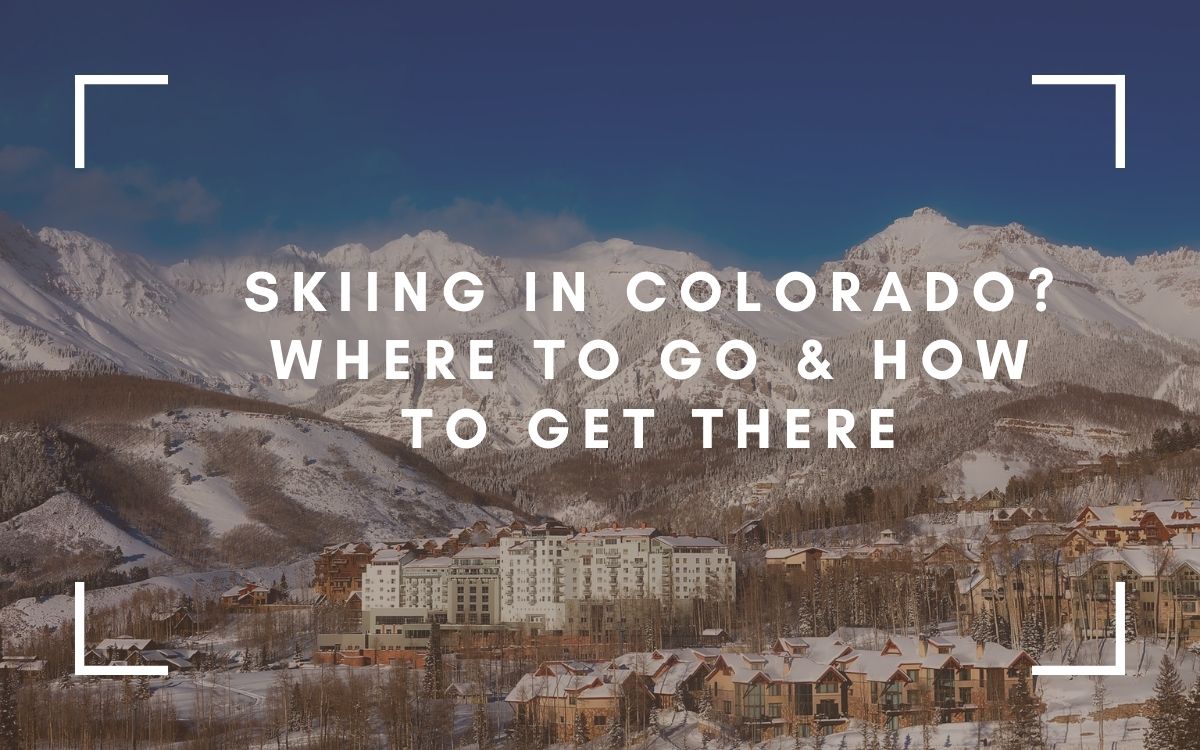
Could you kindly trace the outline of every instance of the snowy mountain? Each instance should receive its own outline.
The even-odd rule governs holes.
[[[147,568],[153,573],[180,573],[226,566],[246,567],[286,563],[319,550],[323,545],[357,538],[379,542],[441,534],[480,521],[499,527],[515,517],[507,503],[464,487],[394,440],[355,431],[316,415],[167,382],[112,375],[0,374],[0,445],[5,471],[0,478],[0,538],[5,550],[0,579],[11,576],[25,586],[53,584],[61,572]]]
[[[991,315],[964,304],[945,314],[833,312],[823,300],[802,313],[785,312],[774,300],[774,281],[749,272],[749,297],[762,302],[762,312],[738,312],[728,303],[704,314],[687,311],[672,299],[658,313],[634,313],[625,301],[625,285],[636,272],[654,269],[675,286],[691,271],[710,270],[732,289],[739,269],[717,269],[691,253],[647,247],[621,240],[588,243],[551,256],[499,259],[432,231],[400,238],[377,249],[345,244],[321,254],[291,246],[255,257],[193,260],[163,267],[73,232],[45,229],[34,235],[8,220],[0,225],[0,365],[7,368],[112,370],[194,383],[204,387],[287,403],[302,403],[344,423],[400,439],[408,437],[399,409],[426,406],[442,417],[465,405],[483,411],[496,444],[518,457],[523,479],[497,478],[495,451],[458,456],[431,440],[429,454],[470,483],[508,495],[534,493],[533,477],[571,462],[571,451],[539,457],[522,436],[528,416],[538,408],[648,404],[744,407],[895,407],[901,432],[934,434],[977,407],[986,412],[1025,397],[1029,390],[1061,383],[1160,400],[1189,411],[1200,407],[1200,252],[1184,249],[1129,260],[1104,256],[1092,249],[1054,244],[1018,226],[959,226],[933,210],[920,208],[814,272],[818,286],[827,291],[833,271],[854,271],[863,281],[862,309],[867,310],[887,271],[898,271],[914,300],[922,291],[925,271],[944,271],[967,285],[984,271],[1003,271],[1016,281],[1017,299],[1006,312]],[[457,380],[385,380],[380,372],[367,381],[335,382],[333,368],[323,368],[316,383],[274,380],[268,340],[298,338],[411,339],[415,352],[426,338],[493,338],[496,343],[496,379],[472,382],[456,364]],[[963,374],[948,382],[916,375],[921,347],[942,337],[972,349],[975,339],[1030,338],[1025,375],[1020,384],[982,381],[969,356]],[[331,312],[294,313],[284,285],[276,312],[253,314],[244,305],[246,276],[265,269],[283,281],[297,271],[327,271],[320,293]],[[998,436],[997,416],[972,444],[930,452],[932,437],[920,442],[923,470],[945,471],[947,483],[965,466],[991,478],[997,461],[1014,473],[1029,462],[1018,448],[966,456]],[[814,451],[812,456],[757,456],[738,459],[738,481],[790,475],[801,496],[839,462]],[[587,310],[582,313],[526,312],[522,281],[529,270],[538,275],[540,297],[548,294],[551,271],[587,273]],[[380,301],[392,299],[392,271],[427,272],[430,282],[428,311],[368,312],[361,278],[368,271],[380,272]],[[720,341],[735,337],[750,340],[759,352],[756,376],[732,384],[716,374],[710,356]],[[580,342],[600,337],[616,343],[624,365],[612,378],[598,383],[581,375],[571,361]],[[694,341],[708,357],[700,375],[683,382],[667,379],[658,369],[659,348],[674,337]],[[872,378],[871,343],[875,338],[909,340],[909,380],[879,383]],[[487,285],[485,303],[472,313],[454,312],[439,295],[450,274],[473,270]],[[834,361],[835,380],[810,384],[794,372],[801,341],[819,337]],[[568,342],[554,381],[541,379],[542,354],[531,347],[534,338],[562,338]],[[551,507],[587,501],[599,488],[606,506],[634,491],[577,486],[556,491]],[[1055,273],[1047,312],[1038,313],[1029,271],[1041,265]],[[350,313],[336,310],[337,276],[343,270],[356,275]],[[1080,429],[1124,427],[1081,412],[1067,419]],[[716,481],[701,493],[730,495],[735,485]],[[857,458],[881,469],[896,459],[876,455]],[[1129,448],[1143,437],[1143,424],[1126,439]],[[631,461],[661,460],[667,448]]]

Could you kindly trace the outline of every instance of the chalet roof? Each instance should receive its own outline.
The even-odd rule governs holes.
[[[763,654],[727,653],[719,656],[715,670],[726,669],[731,672],[731,678],[734,683],[747,684],[762,680],[771,682],[808,683],[819,682],[831,677],[836,681],[846,682],[846,677],[829,664],[823,664],[806,657],[783,654]]]
[[[656,537],[656,541],[672,547],[707,548],[713,549],[720,548],[724,548],[726,545],[713,538],[693,536],[669,535],[665,535]]]
[[[821,548],[811,546],[806,547],[795,547],[775,548],[766,550],[765,555],[766,559],[786,559],[796,555],[811,551],[824,552]]]
[[[615,658],[605,666],[605,671],[609,673],[620,671],[642,674],[650,678],[653,692],[659,695],[673,695],[680,690],[682,685],[697,674],[707,671],[706,661],[703,655],[691,649],[662,649],[651,652],[639,652],[624,654]]]
[[[736,535],[742,534],[751,529],[763,523],[763,519],[753,519],[746,521],[736,528],[732,533]]]
[[[925,658],[919,655],[920,646],[917,638],[891,635],[881,653],[897,652],[897,666],[908,664],[918,664],[926,668],[940,668],[951,658],[963,667],[988,668],[1007,668],[1022,660],[1033,661],[1023,650],[1006,648],[998,643],[983,642],[983,654],[979,653],[976,642],[969,637],[940,635],[928,638]]]
[[[240,597],[255,593],[269,593],[269,589],[258,584],[244,584],[242,585],[233,587],[225,591],[222,595],[223,598],[228,597]]]
[[[101,641],[95,648],[95,651],[104,652],[111,648],[115,650],[125,651],[132,650],[141,650],[145,649],[153,644],[153,639],[139,639],[126,636],[120,636],[113,638],[107,638]]]

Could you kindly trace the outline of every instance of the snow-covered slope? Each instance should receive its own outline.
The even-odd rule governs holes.
[[[53,496],[40,505],[0,524],[0,546],[11,559],[29,553],[35,558],[46,555],[48,550],[71,553],[90,552],[102,552],[119,548],[125,560],[120,567],[147,566],[167,560],[169,556],[146,539],[122,527],[118,521],[73,493],[65,492]]]
[[[320,253],[289,246],[257,256],[191,260],[164,268],[75,233],[48,229],[33,235],[10,221],[0,222],[0,367],[107,369],[179,380],[290,404],[300,402],[343,422],[400,439],[409,437],[400,409],[424,406],[440,417],[466,405],[483,411],[496,447],[522,448],[525,422],[538,407],[664,402],[772,408],[892,406],[906,416],[924,412],[944,430],[950,428],[950,400],[1015,394],[1022,387],[1061,383],[1168,401],[1185,410],[1200,409],[1200,252],[1184,249],[1129,260],[1104,256],[1092,249],[1051,243],[1018,226],[959,226],[931,209],[919,209],[814,271],[817,284],[827,290],[833,270],[855,271],[863,281],[862,308],[867,310],[887,271],[899,272],[914,300],[922,294],[925,270],[945,271],[967,285],[984,271],[1003,271],[1016,281],[1017,297],[1010,310],[992,315],[963,304],[946,314],[831,311],[826,297],[804,313],[785,312],[774,300],[774,282],[750,271],[749,297],[763,302],[761,312],[737,312],[730,303],[703,314],[685,311],[672,299],[656,314],[633,312],[625,302],[625,284],[636,271],[657,270],[672,287],[696,269],[714,272],[731,291],[739,269],[717,269],[695,255],[612,239],[533,258],[494,258],[434,231],[405,236],[375,249],[351,243]],[[470,381],[458,359],[455,381],[426,379],[417,369],[410,380],[386,380],[378,370],[370,380],[337,383],[332,366],[322,369],[316,382],[274,380],[269,339],[410,339],[417,361],[425,338],[489,338],[496,342],[496,377],[490,381]],[[938,338],[952,339],[970,351],[976,339],[1030,339],[1024,378],[1019,384],[982,381],[969,355],[962,375],[946,382],[916,375],[923,344]],[[291,313],[290,284],[282,284],[278,311],[259,315],[246,309],[246,276],[254,270],[270,270],[282,283],[298,271],[328,273],[320,293],[330,312]],[[527,271],[537,274],[539,297],[548,295],[552,271],[587,273],[586,312],[525,311],[522,282]],[[731,384],[714,372],[711,350],[728,338],[746,338],[758,349],[758,372],[746,381]],[[610,339],[619,350],[624,367],[606,382],[591,381],[569,364],[579,343],[594,338]],[[692,340],[708,355],[700,375],[682,383],[668,379],[658,370],[658,349],[674,337]],[[946,456],[949,473],[965,468],[985,477],[1026,462],[1024,452],[972,444],[979,454]],[[460,269],[474,271],[486,284],[485,304],[468,314],[451,311],[440,295],[446,279]],[[881,383],[872,378],[872,340],[908,340],[910,379]],[[427,272],[430,282],[428,311],[392,312],[392,272]],[[801,341],[819,337],[832,357],[836,379],[815,384],[801,379],[794,370]],[[178,499],[192,506],[210,502],[213,530],[229,530],[247,516],[211,478],[212,494],[189,499],[193,489],[177,488]],[[565,338],[568,347],[552,382],[541,378],[542,355],[530,345],[534,338]],[[1029,270],[1041,265],[1055,273],[1047,312],[1037,312]],[[381,312],[366,311],[365,272],[379,271]],[[353,274],[351,311],[338,311],[338,272]],[[812,466],[773,467],[763,473],[814,478]],[[498,472],[478,465],[463,478],[492,480]]]
[[[456,500],[427,475],[378,451],[361,435],[328,422],[261,414],[205,409],[189,409],[149,417],[138,424],[145,429],[120,446],[120,451],[141,459],[160,462],[172,479],[171,495],[207,522],[212,533],[218,536],[243,524],[277,525],[259,498],[238,493],[249,484],[243,471],[270,475],[272,485],[300,509],[348,520],[364,539],[383,540],[435,534],[450,528],[465,527],[479,520],[498,526],[511,520],[511,512]],[[245,459],[244,467],[228,463],[235,452]],[[162,435],[173,443],[169,455],[164,456]]]

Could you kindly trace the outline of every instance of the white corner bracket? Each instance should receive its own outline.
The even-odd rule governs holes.
[[[1114,621],[1115,635],[1114,639],[1115,663],[1111,665],[1083,666],[1073,665],[1036,665],[1031,668],[1034,676],[1124,676],[1126,672],[1125,650],[1126,644],[1125,638],[1126,630],[1125,624],[1126,612],[1125,589],[1126,583],[1118,580],[1115,584],[1115,606]]]
[[[1033,85],[1109,85],[1114,87],[1115,111],[1115,169],[1125,169],[1125,112],[1126,108],[1125,85],[1125,76],[1121,74],[1089,75],[1065,74],[1061,75],[1051,74],[1034,74],[1031,81]]]
[[[166,665],[140,666],[119,665],[113,666],[91,666],[85,664],[86,647],[85,642],[85,586],[83,582],[76,581],[74,591],[74,633],[75,675],[83,676],[168,676],[168,669]]]
[[[92,75],[74,75],[74,168],[79,169],[85,168],[85,88],[90,85],[168,85],[168,75],[126,75],[94,74]]]

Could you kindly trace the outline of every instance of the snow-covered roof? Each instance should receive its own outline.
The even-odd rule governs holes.
[[[107,638],[103,640],[96,646],[95,650],[101,652],[111,649],[124,651],[133,650],[141,650],[145,649],[152,643],[152,639],[139,639],[126,636],[119,636],[114,638]]]
[[[398,563],[405,554],[392,548],[385,548],[375,553],[371,560],[372,564]]]
[[[847,678],[834,667],[828,664],[823,664],[806,657],[783,654],[741,653],[726,653],[719,657],[715,669],[729,672],[734,683],[748,684],[761,680],[773,682],[810,683],[825,681],[845,682]]]
[[[707,537],[687,536],[671,536],[666,535],[655,537],[657,541],[672,547],[721,548],[725,548],[724,544],[715,539]]]
[[[454,559],[484,558],[489,559],[500,558],[500,547],[465,547],[454,555]]]
[[[431,557],[412,561],[403,565],[404,570],[435,569],[451,567],[454,558],[446,557]]]
[[[629,537],[651,537],[657,535],[657,530],[653,527],[606,527],[587,531],[579,532],[572,537],[571,541],[585,541],[599,539]]]
[[[766,550],[765,555],[766,559],[786,559],[796,555],[812,551],[824,552],[819,548],[810,546],[808,547],[797,547],[775,548]]]

